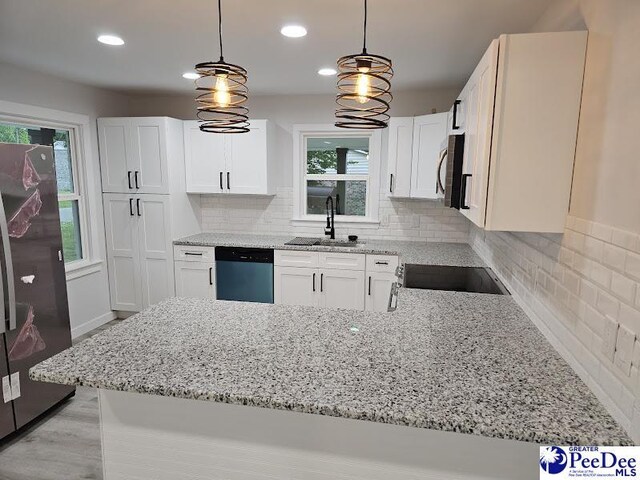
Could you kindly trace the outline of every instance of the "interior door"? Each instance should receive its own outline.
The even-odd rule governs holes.
[[[98,135],[99,139],[102,188],[102,192],[119,193],[135,192],[134,173],[128,164],[131,153],[130,136],[130,119],[124,118],[100,118],[98,122]]]
[[[134,182],[138,193],[165,194],[169,193],[167,150],[167,124],[164,118],[153,117],[131,119],[131,154],[128,167],[134,171]]]
[[[286,267],[274,266],[274,303],[279,304],[314,306],[318,305],[319,287],[319,270],[312,268]]]
[[[494,40],[475,69],[464,90],[466,99],[464,110],[465,138],[462,187],[465,194],[460,210],[464,215],[480,227],[484,227],[486,208],[492,131],[493,127],[493,116],[495,97],[499,40]]]
[[[331,269],[320,269],[320,277],[321,291],[320,300],[320,306],[331,308],[340,308],[360,310],[364,310],[365,276],[365,271],[358,271]]]
[[[411,181],[413,130],[414,117],[392,117],[389,122],[388,161],[388,169],[389,169],[386,188],[388,197],[409,197],[411,192]]]
[[[0,440],[15,430],[15,426],[13,412],[13,404],[9,398],[5,398],[1,389],[0,392]],[[2,386],[2,379],[6,382],[9,374],[7,364],[7,360],[5,340],[5,335],[0,332],[0,389]]]
[[[267,160],[266,121],[251,121],[250,132],[241,134],[230,135],[230,155],[227,160],[227,189],[230,193],[241,194],[267,194]]]
[[[115,194],[103,194],[108,268],[110,288],[111,306],[113,310],[132,311],[140,311],[142,307],[142,296],[140,280],[140,270],[138,252],[138,217],[136,213],[136,203],[134,195]]]
[[[140,264],[140,271],[142,290],[142,304],[144,308],[159,302],[164,299],[175,295],[175,290],[173,274],[173,252],[171,242],[171,233],[169,203],[169,197],[165,195],[138,195],[135,200],[139,226],[138,233]]]
[[[186,182],[186,192],[191,193],[224,193],[226,184],[225,144],[229,141],[226,135],[201,132],[196,121],[185,121],[184,126],[185,158]]]
[[[176,296],[215,299],[214,266],[213,262],[209,263],[200,262],[178,261],[175,264],[175,282]]]
[[[447,112],[416,117],[414,121],[411,184],[411,198],[417,198],[434,199],[438,198],[437,189],[437,169],[440,157],[441,147],[447,135]]]

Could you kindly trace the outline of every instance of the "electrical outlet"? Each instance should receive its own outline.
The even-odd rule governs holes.
[[[610,361],[614,361],[619,324],[611,316],[606,316],[605,319],[604,333],[602,347],[602,352]]]
[[[623,371],[628,377],[630,374],[631,362],[635,340],[635,334],[622,324],[618,330],[615,355],[615,365]]]

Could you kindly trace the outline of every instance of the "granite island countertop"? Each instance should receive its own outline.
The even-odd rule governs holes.
[[[398,311],[390,314],[293,306],[179,298],[168,299],[83,342],[31,368],[30,377],[39,381],[279,409],[547,444],[633,444],[631,440],[509,296],[402,289]]]
[[[392,240],[358,240],[357,246],[353,247],[310,245],[310,246],[285,245],[286,242],[293,239],[295,235],[280,236],[224,233],[200,233],[173,241],[174,245],[207,246],[213,247],[220,246],[255,248],[266,248],[311,251],[327,251],[374,254],[399,255],[402,263],[411,264],[445,265],[454,266],[484,267],[486,265],[468,244],[460,243],[396,241]]]

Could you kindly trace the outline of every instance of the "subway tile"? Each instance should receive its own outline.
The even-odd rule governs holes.
[[[586,256],[599,262],[601,262],[603,257],[604,244],[601,240],[591,237],[586,237],[584,243],[584,253]]]
[[[608,266],[620,271],[624,271],[625,267],[626,253],[623,249],[614,245],[606,244],[605,243],[603,251],[603,263]]]
[[[610,288],[612,273],[608,268],[599,263],[595,262],[590,262],[590,266],[588,274],[589,278],[596,283],[608,289]]]
[[[596,307],[600,312],[613,318],[617,318],[620,307],[620,302],[612,296],[605,292],[600,290],[597,296]]]
[[[636,294],[637,284],[632,280],[616,272],[612,272],[611,285],[610,289],[612,293],[626,302],[626,303],[633,304]]]
[[[594,237],[607,242],[611,242],[612,236],[612,232],[613,228],[607,225],[595,222],[591,223],[591,230],[590,234]]]
[[[619,310],[618,317],[618,322],[635,332],[640,332],[640,311],[626,304],[622,303]]]
[[[626,252],[626,261],[624,271],[629,275],[633,277],[637,280],[640,280],[640,255],[630,252]]]

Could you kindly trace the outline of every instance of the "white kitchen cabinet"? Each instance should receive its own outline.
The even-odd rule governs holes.
[[[173,177],[177,182],[182,178],[183,162],[183,142],[182,121],[165,117],[122,117],[118,118],[99,118],[98,122],[102,191],[106,193],[135,193],[168,194],[171,190],[170,182]]]
[[[135,197],[119,194],[105,194],[103,198],[104,202],[104,213],[111,306],[112,310],[133,311],[138,311],[142,309],[142,287],[140,281],[140,261],[139,257],[138,220],[135,214]]]
[[[192,261],[175,261],[175,286],[176,296],[215,299],[216,295],[215,284],[215,271],[213,262]]]
[[[411,178],[413,142],[413,117],[392,117],[389,121],[388,130],[389,134],[388,145],[388,176],[387,185],[389,197],[393,197],[406,198],[410,197],[411,187]]]
[[[213,194],[274,195],[275,172],[272,125],[266,120],[250,120],[250,132],[241,134],[213,134],[200,131],[197,121],[184,121],[186,189],[188,193]]]
[[[198,231],[197,222],[190,222],[188,215],[182,215],[172,206],[173,198],[169,195],[151,195],[103,194],[107,243],[107,255],[111,303],[112,309],[118,311],[138,311],[156,303],[163,299],[174,295],[175,290],[172,242],[173,238]]]
[[[419,116],[414,119],[413,145],[411,167],[411,198],[437,199],[437,170],[443,143],[447,136],[447,127],[448,113],[441,113]]]
[[[388,157],[388,197],[433,199],[437,198],[436,185],[438,163],[442,145],[447,136],[447,127],[448,115],[446,112],[415,117],[395,117],[390,119],[389,126]]]
[[[561,233],[564,229],[569,204],[582,88],[587,32],[545,33],[505,35],[493,41],[458,98],[462,131],[466,134],[463,168],[463,204],[460,211],[477,225],[487,230]]]
[[[392,284],[398,280],[394,273],[367,272],[367,293],[365,297],[365,307],[366,311],[381,312],[388,312],[388,307]]]
[[[364,310],[364,297],[365,275],[364,271],[345,270],[337,269],[320,269],[320,285],[319,306],[330,308],[342,308],[358,310]]]
[[[315,268],[278,266],[277,264],[274,268],[274,302],[277,304],[296,305],[315,306],[319,305],[319,270]]]

